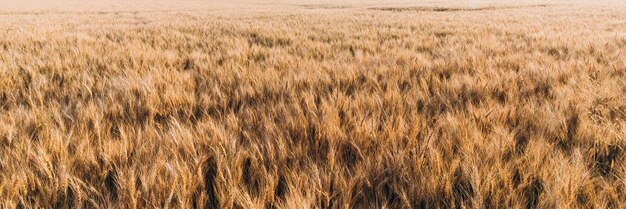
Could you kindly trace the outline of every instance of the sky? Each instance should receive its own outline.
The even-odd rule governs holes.
[[[399,7],[420,6],[425,6],[478,8],[487,6],[516,5],[549,4],[580,2],[586,2],[589,4],[598,4],[598,2],[626,2],[626,0],[597,0],[593,1],[575,0],[461,0],[0,0],[0,12],[15,11],[53,11],[57,10],[62,11],[117,11],[122,10],[126,11],[183,10],[220,10],[236,8],[262,8],[295,7],[305,5],[339,5],[357,8],[381,6]]]

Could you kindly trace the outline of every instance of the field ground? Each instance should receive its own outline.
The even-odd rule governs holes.
[[[626,204],[626,12],[626,4],[615,1],[520,1],[337,2],[274,1],[270,2],[166,1],[13,1],[0,0],[0,207],[5,208],[436,208],[619,208]]]

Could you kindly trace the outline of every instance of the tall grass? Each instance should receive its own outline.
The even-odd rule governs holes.
[[[296,6],[271,10],[70,12],[0,13],[0,106],[0,204],[2,208],[411,208],[528,208],[580,207],[613,208],[626,204],[626,138],[626,41],[617,35],[626,30],[624,7],[584,6],[574,4],[534,6],[492,7],[484,10],[400,8],[394,9]]]

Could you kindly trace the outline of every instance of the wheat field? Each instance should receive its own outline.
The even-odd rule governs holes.
[[[626,11],[626,3],[615,1],[348,1],[251,0],[235,2],[142,0],[132,1],[15,1],[0,0],[0,208],[446,208],[622,208],[626,203]]]

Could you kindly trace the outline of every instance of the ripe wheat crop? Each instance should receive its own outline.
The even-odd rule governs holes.
[[[583,2],[578,1],[500,2],[479,1],[425,2],[314,3],[281,1],[268,2],[132,1],[71,2],[67,1],[0,2],[0,208],[424,208],[620,208],[626,204],[626,28],[626,4],[615,1]]]

